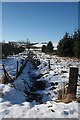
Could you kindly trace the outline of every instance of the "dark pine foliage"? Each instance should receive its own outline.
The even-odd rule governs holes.
[[[44,44],[42,47],[42,52],[46,52],[46,46]]]
[[[71,37],[70,37],[68,33],[66,33],[63,38],[63,39],[59,41],[59,43],[57,47],[58,48],[57,52],[58,56],[71,57],[73,56],[73,41]]]
[[[57,54],[58,56],[69,57],[76,57],[80,58],[80,29],[76,30],[72,36],[68,36],[70,35],[67,33],[64,35],[63,39],[59,41],[57,48]]]
[[[74,56],[78,58],[80,58],[80,29],[78,30],[74,33],[73,39],[74,41]]]
[[[53,52],[53,45],[51,41],[49,41],[49,43],[47,45],[47,52],[48,54],[52,54]]]
[[[42,52],[43,52],[47,54],[52,54],[53,52],[53,47],[54,49],[52,42],[50,40],[47,45],[48,46],[43,45],[42,48]]]

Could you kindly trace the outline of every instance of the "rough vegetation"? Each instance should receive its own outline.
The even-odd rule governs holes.
[[[10,43],[3,43],[2,46],[2,58],[6,58],[7,56],[20,53],[24,51],[25,49],[23,47],[19,47],[9,42]]]
[[[47,54],[52,54],[53,52],[53,47],[54,49],[52,42],[50,40],[47,45],[48,46],[43,45],[42,48],[42,52],[43,52]]]

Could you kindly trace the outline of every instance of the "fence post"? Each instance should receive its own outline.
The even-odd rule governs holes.
[[[51,69],[50,64],[50,60],[49,58],[48,65],[49,71]]]
[[[4,73],[2,82],[3,84],[6,83],[5,77],[6,79],[6,74],[4,64],[2,64]]]
[[[78,77],[78,68],[76,67],[70,67],[69,76],[69,83],[68,87],[67,94],[74,94],[76,96],[77,83]]]
[[[18,71],[18,62],[17,60],[17,66],[16,73],[16,77],[17,79]]]
[[[2,82],[4,83],[2,84],[5,84],[9,82],[9,80],[7,76],[7,73],[5,69],[4,64],[2,65],[3,67],[4,73]]]

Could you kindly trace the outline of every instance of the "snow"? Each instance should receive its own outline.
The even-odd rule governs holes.
[[[75,113],[76,115],[78,111],[76,110],[75,105],[73,108],[73,105],[75,104],[76,106],[76,103],[74,103],[70,104],[70,106],[72,106],[72,108],[71,108],[70,109],[68,105],[64,105],[62,102],[61,104],[57,104],[53,103],[52,107],[46,103],[47,104],[35,105],[35,106],[31,108],[29,103],[25,103],[27,104],[25,106],[13,105],[12,107],[8,107],[8,109],[3,111],[3,115],[6,115],[6,118],[12,118],[10,117],[15,118],[15,115],[17,119],[18,117],[21,118],[54,118],[52,117],[57,118],[71,118],[71,117],[75,118]],[[62,105],[62,103],[63,104],[63,108]],[[78,118],[78,115],[77,116]]]
[[[9,57],[6,58],[8,59],[3,59],[2,63],[0,60],[0,65],[1,63],[4,64],[5,68],[9,74],[13,77],[15,77],[16,73],[15,75],[17,66],[17,60],[18,62],[18,68],[20,68],[21,64],[21,60],[23,59],[24,60],[26,56],[27,58],[27,55],[26,51],[23,52]],[[2,73],[3,71],[3,69],[1,65],[0,67],[0,73]],[[0,75],[1,75],[2,74],[0,74]]]
[[[32,46],[37,47],[38,47],[38,48],[43,46],[43,45],[47,46],[47,43],[39,43],[35,45]],[[57,50],[57,43],[53,43],[54,49],[55,50]]]
[[[39,43],[35,45],[32,46],[37,47],[42,47],[44,44],[46,47],[47,43],[41,44],[43,43]]]
[[[79,111],[78,108],[79,104],[75,101],[71,102],[66,104],[61,102],[56,102],[56,100],[58,96],[58,90],[61,88],[63,84],[67,84],[68,83],[69,75],[69,67],[72,66],[79,66],[80,64],[80,62],[79,61],[75,61],[72,59],[68,59],[60,58],[56,56],[53,56],[51,57],[42,53],[40,53],[36,51],[37,57],[40,59],[41,63],[38,67],[38,70],[34,68],[31,62],[28,62],[25,67],[22,73],[13,83],[9,83],[5,85],[4,84],[0,84],[0,119],[5,118],[78,118]],[[41,105],[38,101],[37,103],[34,99],[32,102],[28,102],[26,99],[29,97],[25,94],[25,90],[26,88],[29,92],[30,90],[29,86],[31,87],[33,83],[29,75],[33,76],[38,76],[39,74],[43,74],[43,76],[39,79],[37,80],[42,80],[46,81],[46,86],[45,90],[39,90],[35,92],[43,95],[42,101]],[[20,57],[20,54],[16,56],[12,56],[12,57],[5,60],[5,64],[7,71],[8,69],[12,76],[13,70],[14,72],[16,68],[16,63],[17,57],[19,61],[20,59],[18,58],[22,58],[24,53],[22,53]],[[48,61],[50,57],[51,66],[51,70],[48,69]],[[77,91],[77,98],[80,94],[80,86],[78,86]],[[55,87],[55,89],[52,89],[51,83],[56,83],[54,82],[59,83],[53,87]],[[12,70],[12,71],[10,70],[11,68]],[[15,64],[13,64],[14,62]]]

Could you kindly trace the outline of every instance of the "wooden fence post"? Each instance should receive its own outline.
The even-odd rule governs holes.
[[[48,65],[49,71],[51,69],[50,64],[50,60],[49,58]]]
[[[68,87],[67,94],[74,94],[76,96],[77,83],[78,77],[78,68],[76,67],[70,67],[69,76],[69,83]]]
[[[16,77],[17,79],[18,71],[18,65],[19,65],[17,60],[17,66],[16,73]]]
[[[7,84],[9,81],[8,74],[4,66],[5,65],[2,65],[3,67],[4,74],[2,78],[3,78],[2,82],[3,84]]]
[[[6,73],[4,65],[2,63],[4,74],[2,78],[4,79],[2,79],[2,83],[5,84],[6,82],[5,77],[6,79]]]

